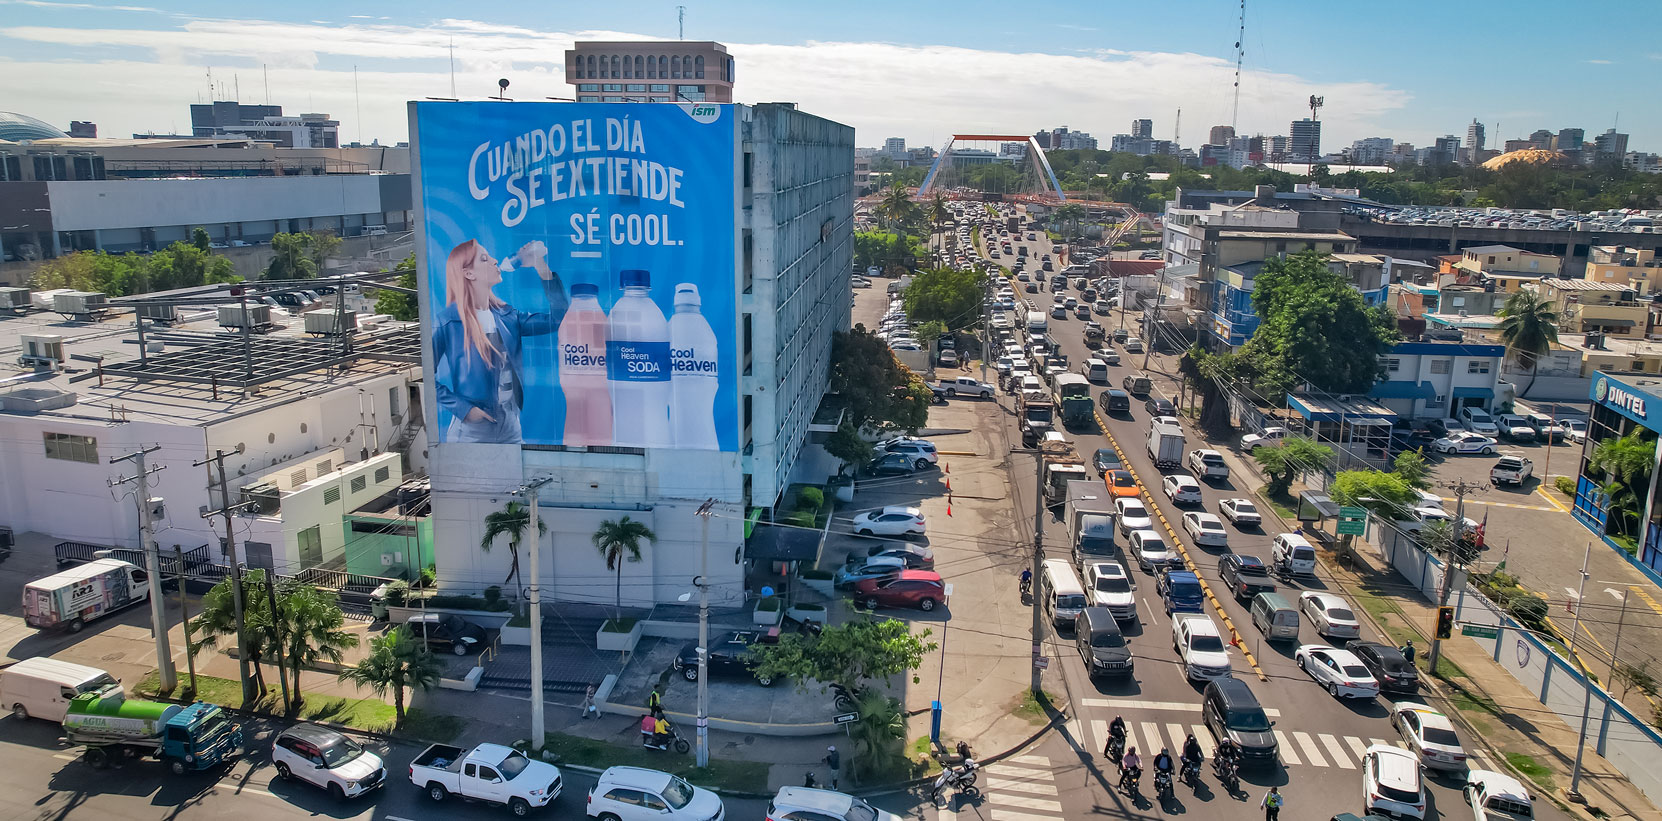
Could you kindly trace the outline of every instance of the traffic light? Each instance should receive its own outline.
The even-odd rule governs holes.
[[[1438,609],[1437,619],[1436,638],[1441,639],[1448,639],[1452,637],[1455,620],[1453,607],[1443,606]]]

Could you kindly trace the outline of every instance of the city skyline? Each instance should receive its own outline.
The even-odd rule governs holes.
[[[0,27],[7,108],[67,128],[71,119],[98,122],[101,136],[188,132],[188,104],[214,99],[283,105],[286,113],[328,113],[342,122],[341,141],[406,140],[405,100],[451,96],[453,51],[455,96],[476,100],[495,94],[497,77],[508,78],[514,100],[568,96],[562,53],[576,41],[675,38],[675,5],[630,2],[560,13],[557,28],[546,11],[509,9],[472,19],[446,18],[437,3],[411,3],[400,17],[340,16],[321,3],[301,2],[240,20],[194,0],[155,7],[30,0],[0,0],[9,23]],[[1083,4],[1063,4],[1056,15],[1085,21],[1000,26],[1000,38],[930,13],[915,30],[877,42],[848,20],[885,7],[857,0],[834,17],[799,8],[772,15],[748,14],[759,2],[732,2],[688,7],[688,38],[725,42],[737,63],[735,97],[743,102],[792,101],[855,127],[860,145],[878,145],[887,136],[904,136],[910,144],[940,146],[952,132],[995,130],[1022,134],[1058,121],[1102,137],[1127,132],[1133,119],[1153,119],[1155,139],[1172,139],[1178,107],[1183,110],[1183,146],[1199,146],[1213,126],[1231,124],[1235,12],[1231,3],[1179,1],[1194,25],[1163,33],[1148,10],[1117,11],[1110,36]],[[1613,126],[1635,136],[1629,150],[1647,151],[1661,115],[1621,101],[1642,98],[1641,80],[1662,54],[1618,47],[1642,26],[1609,33],[1608,44],[1622,59],[1542,58],[1553,70],[1527,88],[1499,77],[1463,76],[1458,88],[1409,59],[1383,73],[1337,59],[1352,54],[1331,36],[1316,47],[1293,41],[1313,26],[1284,9],[1254,6],[1249,15],[1237,134],[1286,135],[1312,93],[1327,99],[1321,114],[1324,149],[1377,135],[1425,146],[1442,134],[1462,134],[1474,117],[1486,126],[1491,147],[1545,129],[1579,128],[1594,136]],[[1516,21],[1486,20],[1491,30],[1520,34],[1528,28]],[[1328,15],[1332,32],[1346,30],[1343,11]],[[1385,36],[1406,24],[1383,20],[1374,35]],[[1450,26],[1478,13],[1456,7]],[[86,11],[97,8],[97,27],[86,26]],[[1500,47],[1477,42],[1474,57]],[[970,12],[991,4],[956,4]],[[1606,74],[1609,82],[1576,83]],[[630,30],[608,30],[625,19]]]

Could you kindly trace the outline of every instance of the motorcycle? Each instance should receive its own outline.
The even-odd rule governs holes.
[[[662,751],[667,751],[672,745],[677,753],[686,754],[690,752],[691,748],[690,742],[680,736],[674,724],[668,724],[668,731],[645,746]]]
[[[829,685],[834,694],[834,705],[839,712],[847,712],[856,709],[856,693],[843,685],[834,682]]]
[[[1032,590],[1032,578],[1021,578],[1018,585],[1020,597],[1025,600],[1031,596]]]
[[[1169,797],[1172,793],[1172,777],[1169,770],[1157,770],[1155,784],[1156,790],[1158,795],[1163,798]]]
[[[1106,754],[1110,760],[1117,764],[1121,762],[1123,757],[1125,740],[1123,735],[1111,735],[1107,744]]]
[[[1200,762],[1197,760],[1185,760],[1181,767],[1180,780],[1191,786],[1197,785],[1200,773]]]
[[[979,790],[975,785],[976,775],[980,766],[972,759],[967,759],[961,767],[946,767],[933,783],[931,790],[932,801],[938,806],[945,805],[943,799],[947,790],[955,788],[965,795],[973,799],[981,795]]]
[[[1222,757],[1214,757],[1214,772],[1232,792],[1238,783],[1238,775],[1237,764],[1232,758]]]
[[[1137,795],[1139,791],[1140,773],[1140,768],[1133,769],[1122,767],[1122,775],[1120,780],[1119,787],[1129,796]]]

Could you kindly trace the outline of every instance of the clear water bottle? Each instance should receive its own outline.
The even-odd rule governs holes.
[[[562,443],[570,446],[613,445],[613,421],[606,358],[608,319],[598,300],[598,285],[578,282],[570,287],[571,302],[558,331],[558,364],[559,382],[565,398],[565,425]]]
[[[663,313],[650,297],[650,272],[642,269],[626,269],[619,272],[623,295],[614,304],[608,319],[606,362],[611,396],[614,444],[625,447],[660,448],[672,446],[668,408],[671,399],[669,327]]]
[[[701,301],[697,286],[691,283],[682,283],[676,286],[674,297],[674,312],[669,320],[672,397],[670,416],[675,448],[717,450],[719,446],[713,415],[713,405],[718,387],[718,363],[717,340],[708,322],[700,313]]]

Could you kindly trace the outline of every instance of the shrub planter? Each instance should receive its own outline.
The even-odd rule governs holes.
[[[626,626],[628,630],[620,630],[613,628],[613,622],[609,620],[603,624],[597,632],[597,650],[613,650],[623,652],[632,652],[640,639],[642,632],[642,622],[637,619],[626,619],[621,626]]]
[[[774,626],[780,624],[783,613],[781,600],[776,597],[768,597],[758,601],[753,613],[753,623],[759,626]]]
[[[811,569],[799,572],[799,579],[806,587],[817,592],[829,598],[835,595],[833,576],[831,572]]]
[[[504,625],[500,631],[500,640],[502,645],[517,646],[531,646],[531,633],[529,625],[525,626],[518,626]]]
[[[790,607],[785,615],[790,619],[800,623],[812,621],[822,626],[828,625],[828,609],[822,604],[798,603]]]

